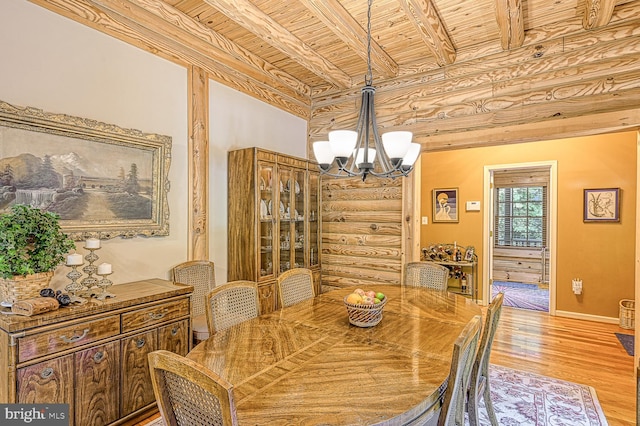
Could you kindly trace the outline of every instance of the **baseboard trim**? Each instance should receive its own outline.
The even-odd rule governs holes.
[[[606,323],[616,324],[620,322],[618,318],[601,316],[595,315],[572,312],[568,311],[564,311],[556,310],[556,316],[576,319]]]

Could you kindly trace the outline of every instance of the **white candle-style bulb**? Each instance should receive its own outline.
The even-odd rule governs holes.
[[[98,264],[98,269],[97,271],[98,275],[102,275],[111,274],[112,272],[112,265],[108,263],[103,263],[99,265]]]
[[[75,253],[67,256],[66,265],[69,266],[75,266],[82,265],[83,263],[83,257],[81,254]]]
[[[90,238],[85,241],[85,248],[90,249],[96,249],[100,248],[100,240],[96,238]]]

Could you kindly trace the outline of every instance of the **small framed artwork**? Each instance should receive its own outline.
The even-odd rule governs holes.
[[[584,203],[583,222],[620,222],[620,188],[606,188],[604,189],[584,189]]]
[[[475,250],[473,246],[470,246],[466,248],[464,259],[467,262],[472,262],[474,257]]]
[[[450,188],[446,189],[433,189],[433,222],[451,222],[453,223],[458,222],[459,201],[458,200],[458,188]]]

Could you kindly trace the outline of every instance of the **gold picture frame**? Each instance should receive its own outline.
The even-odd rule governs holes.
[[[6,211],[13,203],[27,204],[59,214],[62,230],[78,241],[91,237],[106,239],[117,237],[154,236],[169,235],[169,211],[167,197],[169,189],[168,173],[170,165],[171,137],[147,133],[83,118],[46,112],[36,108],[15,106],[0,100],[0,213]]]

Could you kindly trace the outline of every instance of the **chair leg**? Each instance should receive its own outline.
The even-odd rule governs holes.
[[[474,392],[473,387],[469,393],[468,392],[467,409],[470,426],[480,426],[479,420],[478,409],[478,397],[476,392]]]
[[[490,421],[492,426],[497,426],[498,423],[493,406],[491,401],[490,388],[488,377],[486,378],[483,396],[486,410]]]

